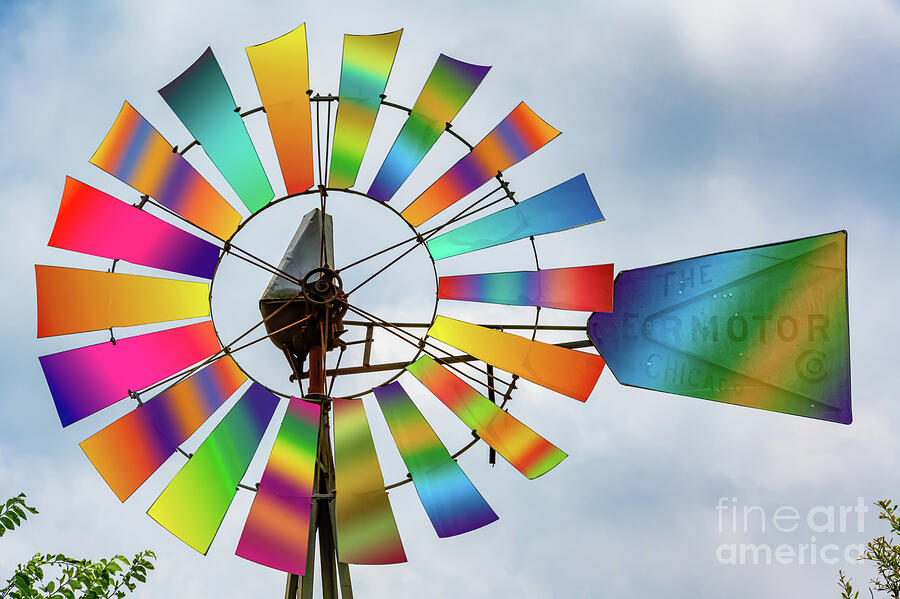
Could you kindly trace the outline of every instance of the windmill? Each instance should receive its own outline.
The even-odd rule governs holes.
[[[152,518],[194,549],[206,554],[238,490],[255,494],[236,549],[239,556],[288,573],[287,597],[311,597],[317,539],[324,596],[352,596],[348,564],[384,564],[407,561],[388,495],[394,487],[412,482],[438,537],[462,534],[496,521],[498,516],[455,461],[459,455],[484,440],[493,464],[497,454],[529,479],[557,467],[567,454],[510,413],[508,404],[521,379],[581,402],[587,400],[607,361],[621,383],[849,424],[850,413],[845,234],[841,232],[626,271],[614,280],[611,263],[542,269],[536,238],[604,220],[584,174],[550,182],[545,191],[520,201],[504,173],[560,134],[522,102],[474,144],[451,126],[490,69],[440,55],[412,106],[389,101],[385,92],[402,32],[345,36],[338,94],[317,94],[310,88],[305,24],[280,38],[246,49],[263,105],[246,111],[238,107],[212,49],[158,92],[194,138],[179,151],[126,101],[90,162],[137,191],[132,205],[72,178],[67,178],[50,246],[113,261],[106,271],[36,265],[39,338],[109,329],[110,341],[46,355],[39,358],[63,427],[125,400],[135,408],[86,439],[80,446],[120,500],[125,501],[167,460],[181,453],[185,463],[147,511]],[[415,251],[426,251],[437,285],[429,322],[392,322],[355,301],[357,292]],[[335,230],[343,224],[330,213],[336,199],[372,204],[409,229],[409,236],[346,264],[336,264]],[[257,292],[255,326],[226,339],[212,307],[215,280],[226,260],[240,261],[272,277]],[[299,218],[280,260],[268,260],[243,245],[241,232],[272,210],[300,197],[319,203]],[[264,385],[240,361],[241,352],[264,341],[275,344],[299,393],[288,396]],[[385,485],[362,397],[373,397],[409,473],[400,481]],[[380,111],[394,110],[406,117],[369,187],[358,187],[360,170]],[[535,308],[533,323],[472,323],[440,313],[450,301]],[[440,402],[472,432],[472,441],[451,454],[412,397]],[[442,136],[461,144],[462,156],[423,190],[408,190],[411,175]],[[266,119],[286,194],[276,195],[244,120]],[[205,154],[242,205],[237,211],[185,157],[192,149]],[[372,362],[375,330],[414,348],[411,360]],[[489,258],[495,248],[515,243],[528,248],[533,269],[503,270]],[[387,380],[358,392],[332,396],[336,378],[385,372]],[[243,480],[267,429],[278,430],[259,483]],[[444,273],[443,260],[480,252],[486,272]],[[541,309],[591,314],[588,327],[541,323]],[[193,454],[183,450],[184,443],[210,418],[217,424]],[[156,324],[153,331],[122,337],[117,328]],[[536,338],[549,332],[580,338],[552,343]],[[360,348],[359,364],[341,363],[345,352]],[[411,201],[401,209],[393,203],[405,193]],[[169,276],[147,276],[148,267]],[[364,272],[378,258],[388,262]]]

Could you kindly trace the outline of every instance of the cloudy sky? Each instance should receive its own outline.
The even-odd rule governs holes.
[[[232,555],[252,497],[240,491],[207,558],[180,543],[143,513],[181,463],[174,459],[127,503],[119,504],[76,445],[127,408],[118,406],[62,431],[36,356],[76,345],[73,339],[35,341],[34,263],[106,267],[106,262],[86,260],[46,246],[66,174],[133,202],[134,193],[87,163],[126,98],[176,144],[190,138],[156,92],[212,45],[239,103],[246,108],[260,103],[243,50],[307,22],[313,90],[337,92],[342,34],[405,30],[386,94],[396,102],[411,105],[438,52],[494,68],[457,121],[456,130],[475,141],[522,99],[564,134],[507,175],[523,198],[584,171],[608,220],[538,245],[550,266],[611,262],[620,270],[701,254],[847,229],[854,424],[845,426],[622,387],[606,372],[586,405],[525,385],[512,412],[571,454],[556,470],[531,482],[503,463],[491,468],[480,445],[459,461],[500,516],[499,522],[461,537],[438,541],[410,484],[390,494],[410,561],[405,565],[351,569],[358,597],[681,597],[838,596],[834,582],[839,566],[861,583],[871,575],[866,567],[842,561],[845,549],[883,532],[870,512],[861,523],[851,516],[846,531],[820,532],[804,522],[810,510],[898,497],[896,340],[899,336],[896,273],[900,144],[900,7],[884,0],[586,2],[399,2],[379,8],[365,2],[158,2],[146,3],[3,2],[0,6],[0,75],[3,91],[0,160],[0,235],[3,317],[0,321],[0,496],[26,492],[42,514],[0,543],[0,578],[38,550],[92,556],[156,549],[159,569],[135,597],[282,596],[283,576]],[[840,563],[721,564],[722,544],[838,545]],[[430,316],[430,282],[404,287],[406,275],[367,294],[368,305],[386,315]],[[353,222],[354,209],[335,207],[339,252],[350,258],[380,244],[367,238],[398,233]],[[401,207],[459,156],[460,149],[444,141],[397,198]],[[387,479],[398,479],[405,473],[382,418],[366,403]],[[770,517],[764,531],[755,519],[748,530],[719,529],[720,499],[728,506],[758,507]],[[369,182],[402,119],[384,114],[359,179]],[[422,396],[420,406],[450,448],[464,443],[468,432]],[[256,274],[242,305],[239,285],[223,289],[223,313],[249,304],[268,277]],[[805,517],[793,533],[778,532],[770,518],[783,505]],[[270,173],[274,154],[260,119],[248,125]],[[430,268],[414,255],[401,270],[412,280],[428,279]],[[229,197],[200,151],[188,157]],[[250,360],[265,378],[276,372],[263,351]],[[505,266],[527,268],[511,250],[494,257]],[[277,259],[280,242],[260,249]],[[264,463],[256,460],[246,480],[258,475]],[[262,229],[256,239],[284,238]]]

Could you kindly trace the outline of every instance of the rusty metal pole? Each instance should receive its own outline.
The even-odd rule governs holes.
[[[307,556],[304,576],[288,575],[284,599],[312,599],[313,592],[316,548],[318,544],[324,599],[338,599],[338,579],[342,599],[352,599],[348,566],[338,561],[334,503],[335,493],[334,463],[330,430],[331,399],[326,392],[327,384],[325,357],[329,350],[344,346],[339,337],[345,332],[341,323],[344,312],[334,300],[343,297],[340,277],[329,265],[334,263],[331,217],[325,213],[325,194],[322,186],[322,206],[311,211],[303,217],[279,266],[288,276],[275,274],[260,300],[260,309],[272,342],[284,352],[298,384],[303,376],[304,362],[308,365],[308,391],[303,397],[304,401],[320,404],[321,410],[318,435],[318,443],[311,500]],[[291,327],[309,321],[304,327]]]
[[[324,353],[321,346],[310,347],[308,358],[309,370],[308,399],[321,404],[321,411],[316,469],[314,479],[307,553],[306,574],[302,577],[292,574],[288,575],[285,599],[312,599],[314,584],[314,572],[317,537],[322,578],[323,599],[338,599],[338,580],[340,584],[340,598],[353,599],[348,565],[338,561],[336,545],[336,531],[334,525],[334,464],[330,436],[330,420],[331,400],[326,394],[326,379],[324,369]]]

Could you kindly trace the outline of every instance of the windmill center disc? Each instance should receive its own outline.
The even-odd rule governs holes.
[[[329,190],[325,212],[332,217],[334,267],[340,271],[344,291],[351,292],[349,299],[353,305],[381,319],[392,322],[429,324],[433,319],[436,301],[436,277],[434,265],[425,247],[413,241],[357,264],[351,264],[416,235],[414,230],[387,205],[358,194]],[[417,355],[417,348],[376,326],[371,329],[371,343],[365,343],[371,320],[349,311],[344,318],[346,333],[340,338],[349,344],[343,354],[337,349],[329,352],[326,362],[329,386],[340,357],[340,369],[355,371],[335,377],[333,396],[348,396],[363,392],[383,383],[400,369],[396,363],[410,361]],[[267,335],[261,324],[236,344],[231,343],[260,321],[259,298],[276,275],[235,256],[234,252],[225,255],[218,265],[212,285],[212,318],[222,346],[240,346]],[[248,219],[231,240],[233,245],[274,266],[278,266],[303,216],[321,206],[319,194],[308,194],[275,201]],[[291,368],[282,351],[267,339],[232,354],[235,360],[247,375],[274,391],[286,395],[299,395],[300,387],[289,379]],[[363,358],[370,365],[395,364],[392,370],[366,371]],[[370,280],[366,280],[408,250],[412,251]],[[418,338],[425,334],[426,328],[410,328]],[[301,381],[305,391],[308,380]]]

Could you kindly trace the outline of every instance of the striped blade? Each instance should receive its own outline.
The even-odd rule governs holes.
[[[406,562],[406,557],[388,497],[362,402],[358,400],[333,399],[334,415],[334,450],[336,485],[336,523],[339,560],[346,563],[365,564],[384,564]]]
[[[252,212],[256,212],[268,203],[274,194],[243,121],[238,112],[230,89],[211,48],[207,48],[197,61],[170,83],[158,91],[189,132],[194,136],[210,159],[248,209]]]
[[[40,265],[35,265],[37,296],[37,337],[43,337],[174,320],[208,316],[210,311],[209,300],[209,287],[208,283],[184,281],[127,274]]]
[[[246,48],[265,112],[288,194],[300,193],[310,188],[314,183],[312,149],[310,100],[307,93],[309,86],[307,44],[306,30],[304,24],[289,33],[268,42]]]
[[[90,162],[142,193],[152,197],[161,204],[213,235],[222,239],[228,239],[236,230],[242,218],[219,194],[163,137],[157,130],[126,102],[106,136]]]
[[[457,464],[399,383],[395,382],[373,390],[405,464],[411,476],[420,499],[439,537],[455,536],[479,528],[497,520],[497,516]]]
[[[354,185],[375,121],[393,63],[403,29],[389,33],[374,35],[345,35],[339,92],[339,103],[336,119],[329,173],[328,187],[348,188]]]
[[[585,176],[581,174],[516,205],[493,213],[438,236],[426,243],[434,259],[438,260],[539,235],[557,232],[603,220],[603,216],[596,203]]]
[[[465,63],[441,54],[438,59],[406,121],[368,191],[368,195],[385,202],[390,200],[435,143],[441,134],[471,96],[491,67]]]
[[[594,387],[604,367],[604,360],[599,356],[524,338],[519,336],[438,315],[428,334],[432,337],[447,344],[484,362],[580,401],[586,401]]]
[[[119,499],[123,502],[146,481],[244,382],[246,378],[231,358],[226,356],[174,386],[159,394],[79,444],[86,455]]]
[[[531,155],[557,136],[559,132],[544,121],[522,102],[482,140],[474,148],[471,152],[462,158],[402,212],[402,217],[414,226],[418,226],[475,190],[502,171]]]
[[[795,240],[703,256],[620,272],[615,283],[616,306],[612,314],[593,313],[588,324],[588,334],[620,383],[687,396],[848,424],[851,420],[850,349],[847,303],[846,231]]]
[[[237,487],[246,471],[278,403],[277,397],[255,382],[244,394],[167,486],[148,510],[148,515],[185,543],[205,555],[234,497]]]
[[[164,221],[70,177],[67,177],[57,218],[48,245],[54,247],[166,270],[208,279],[213,278],[219,254],[219,248]]]
[[[64,427],[92,414],[128,396],[130,391],[138,391],[218,352],[220,347],[211,322],[205,322],[117,340],[116,343],[107,342],[43,356],[39,359],[59,416]]]
[[[565,453],[473,389],[461,379],[429,357],[423,356],[406,368],[421,382],[463,422],[491,447],[530,480],[540,476],[553,468],[567,457]]]
[[[472,301],[511,305],[538,306],[550,308],[598,312],[611,312],[613,304],[613,264],[541,270],[449,276],[439,278],[438,297],[444,299]]]
[[[305,574],[312,496],[321,406],[295,398],[291,398],[243,530],[236,552],[239,556],[276,569],[299,575]]]

